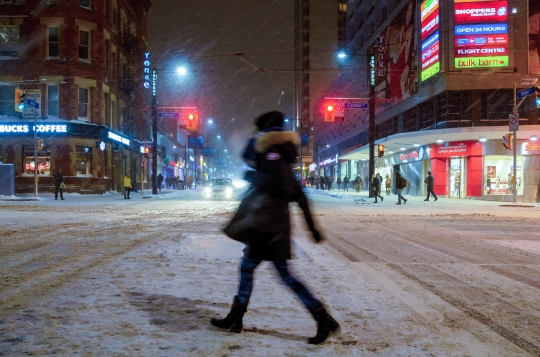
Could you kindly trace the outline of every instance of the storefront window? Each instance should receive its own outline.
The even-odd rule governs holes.
[[[41,151],[38,151],[37,163],[38,171],[38,175],[51,175],[50,168],[50,146],[46,145]],[[23,148],[23,168],[24,172],[23,175],[34,175],[35,168],[34,157],[34,145],[25,145]]]
[[[88,147],[76,146],[76,172],[77,176],[92,176],[92,148]]]
[[[484,195],[512,195],[513,191],[512,190],[514,181],[513,178],[513,158],[509,156],[485,156],[484,165]],[[523,194],[523,188],[522,184],[523,180],[523,166],[524,160],[523,156],[517,156],[517,168],[516,172],[517,180],[517,194],[519,195]]]

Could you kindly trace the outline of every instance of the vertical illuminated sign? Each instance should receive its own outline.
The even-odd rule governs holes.
[[[440,72],[440,55],[439,10],[439,0],[425,0],[420,4],[421,20],[421,37],[422,41],[421,48],[421,81],[425,81],[427,79]]]
[[[145,51],[144,55],[144,59],[143,66],[144,64],[143,75],[143,85],[146,89],[150,88],[150,53]]]
[[[503,67],[509,66],[508,33],[508,3],[506,0],[502,1],[484,1],[454,0],[454,50],[455,68],[480,68]]]

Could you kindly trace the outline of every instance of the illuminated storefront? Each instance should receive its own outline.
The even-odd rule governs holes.
[[[54,170],[59,169],[68,185],[78,192],[101,192],[112,189],[119,189],[123,175],[127,173],[131,175],[134,182],[140,182],[138,178],[141,155],[141,146],[139,142],[102,126],[84,123],[77,123],[66,121],[55,123],[39,123],[35,127],[33,123],[5,122],[0,122],[0,157],[3,163],[14,164],[16,192],[25,192],[29,188],[33,190],[33,177],[36,169],[34,159],[35,131],[40,142],[37,152],[37,172],[40,178],[39,183],[42,191],[54,187],[53,176]]]
[[[506,67],[510,65],[509,61],[508,36],[508,1],[480,1],[454,0],[454,65],[456,69],[479,68]]]

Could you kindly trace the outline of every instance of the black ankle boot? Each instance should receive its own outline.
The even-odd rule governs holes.
[[[211,324],[219,328],[225,328],[230,329],[230,331],[234,333],[238,333],[242,332],[243,326],[243,322],[242,320],[244,315],[248,308],[240,302],[235,295],[233,302],[230,313],[223,319],[218,319],[212,318]]]
[[[317,322],[317,331],[316,336],[308,339],[308,344],[319,344],[325,341],[330,335],[339,330],[340,327],[333,317],[329,315],[323,307],[322,307],[312,312],[313,317]]]

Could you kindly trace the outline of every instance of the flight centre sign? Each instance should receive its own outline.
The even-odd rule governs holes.
[[[456,69],[492,68],[509,66],[508,30],[508,1],[484,1],[454,0],[454,63]]]

